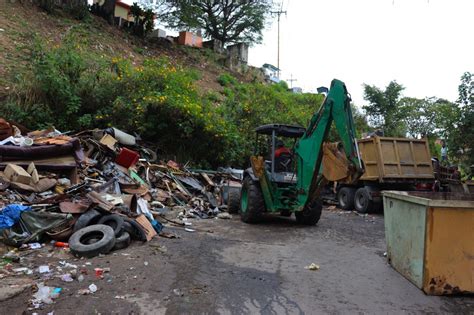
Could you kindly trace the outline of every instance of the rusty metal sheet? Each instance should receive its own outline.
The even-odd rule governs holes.
[[[61,212],[66,213],[73,213],[71,214],[83,213],[87,211],[91,205],[92,204],[89,200],[81,199],[82,200],[74,201],[64,201],[60,203],[59,202],[59,207],[61,211]]]

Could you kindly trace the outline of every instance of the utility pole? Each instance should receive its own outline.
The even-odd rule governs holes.
[[[291,73],[290,75],[290,79],[287,79],[288,82],[290,82],[290,88],[294,87],[293,86],[293,82],[296,81],[297,81],[297,79],[293,79],[293,75]]]
[[[282,10],[283,4],[282,2],[280,10],[276,11],[272,11],[269,13],[274,14],[278,15],[277,16],[278,30],[278,39],[277,58],[277,68],[279,69],[278,72],[278,78],[280,74],[280,18],[281,14],[287,14],[287,11],[284,11]]]

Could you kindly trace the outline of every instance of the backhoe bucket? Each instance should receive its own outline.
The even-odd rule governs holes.
[[[346,157],[344,152],[339,150],[337,143],[323,143],[323,157],[322,161],[323,171],[323,176],[329,181],[336,181],[340,182],[351,181],[352,173],[349,168],[349,162]]]

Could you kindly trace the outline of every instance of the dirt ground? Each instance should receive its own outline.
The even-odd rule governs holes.
[[[66,251],[47,245],[24,258],[33,263],[32,269],[48,262],[53,275],[44,279],[45,285],[63,288],[54,303],[35,310],[29,309],[34,288],[27,287],[22,293],[0,302],[0,314],[46,314],[53,311],[57,314],[319,314],[419,314],[474,314],[474,297],[441,297],[427,296],[388,265],[384,256],[385,247],[382,215],[361,216],[337,210],[325,211],[318,225],[313,227],[297,226],[293,218],[269,217],[263,224],[249,225],[242,223],[236,215],[231,220],[213,219],[192,221],[195,232],[187,232],[180,228],[167,227],[167,230],[181,236],[177,239],[157,238],[146,244],[135,244],[128,248],[105,256],[91,259],[75,259]],[[58,277],[69,269],[58,270],[59,262],[64,260],[88,272],[83,281],[64,282]],[[99,288],[94,294],[80,295],[77,290],[86,289],[92,282]],[[111,268],[102,280],[95,277],[94,268]],[[36,269],[35,274],[14,279],[41,281]],[[315,272],[304,268],[313,262],[321,268]],[[16,281],[11,277],[0,280],[4,290],[7,282]]]

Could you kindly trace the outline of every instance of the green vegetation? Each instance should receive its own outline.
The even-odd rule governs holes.
[[[272,7],[272,1],[267,0],[253,1],[193,1],[162,1],[154,8],[156,12],[160,12],[161,18],[168,23],[168,27],[180,30],[185,29],[204,30],[204,36],[210,38],[219,40],[224,44],[239,42],[252,43],[259,43],[262,39],[262,31],[265,26],[266,19]]]
[[[394,81],[390,82],[384,90],[368,85],[364,85],[365,99],[370,103],[364,109],[368,115],[369,121],[373,127],[383,130],[386,136],[424,138],[428,138],[432,155],[440,157],[440,145],[435,143],[435,139],[442,139],[446,142],[448,149],[448,156],[451,163],[459,163],[467,171],[468,166],[474,163],[474,157],[471,150],[474,146],[474,76],[467,72],[461,78],[461,83],[459,87],[459,99],[454,103],[446,100],[432,97],[421,99],[409,97],[402,97],[403,86]]]
[[[244,165],[252,148],[253,130],[257,125],[274,122],[305,125],[322,101],[322,96],[309,94],[292,94],[285,83],[274,85],[240,83],[229,74],[221,75],[218,80],[225,87],[221,96],[213,92],[203,95],[196,89],[195,81],[198,77],[195,72],[174,65],[166,59],[145,59],[141,65],[132,65],[130,61],[119,58],[108,58],[90,51],[83,46],[75,35],[70,35],[62,44],[50,48],[37,40],[32,50],[31,73],[22,75],[17,82],[17,93],[11,96],[5,105],[0,108],[0,116],[21,122],[31,128],[41,128],[52,125],[62,131],[112,126],[140,134],[145,139],[157,143],[163,151],[175,155],[182,161],[190,160],[195,164],[203,166],[232,165]]]

